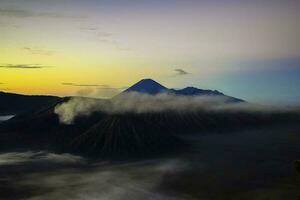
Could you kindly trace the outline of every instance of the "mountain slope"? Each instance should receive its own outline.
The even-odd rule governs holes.
[[[72,140],[66,148],[68,151],[80,153],[86,153],[90,155],[95,155],[107,158],[117,158],[140,157],[161,154],[178,150],[183,146],[182,141],[173,134],[169,132],[158,131],[164,128],[158,124],[155,124],[147,118],[136,115],[108,115],[94,125],[89,129]]]
[[[224,94],[216,90],[208,90],[200,89],[193,87],[185,87],[187,88],[179,89],[180,90],[171,89],[175,94],[180,95],[224,95]]]
[[[142,79],[142,80],[133,85],[124,91],[123,93],[131,92],[135,92],[148,94],[153,95],[163,92],[167,91],[168,89],[155,81],[151,79]]]
[[[174,90],[176,89],[170,89],[171,93],[173,93],[177,95],[190,96],[223,96],[228,98],[228,102],[232,102],[230,103],[237,102],[235,103],[241,102],[245,102],[244,100],[229,96],[222,93],[217,90],[208,90],[200,89],[193,87],[187,87],[183,89]]]

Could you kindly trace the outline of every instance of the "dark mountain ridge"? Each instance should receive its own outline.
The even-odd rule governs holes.
[[[122,159],[161,155],[165,153],[177,152],[187,147],[181,137],[182,135],[189,134],[213,132],[223,133],[235,131],[262,127],[274,125],[281,126],[288,124],[299,124],[300,120],[299,112],[280,112],[270,113],[243,111],[234,111],[230,112],[224,111],[209,111],[201,110],[190,112],[167,111],[152,113],[127,113],[111,114],[98,111],[93,113],[89,116],[78,116],[72,125],[61,124],[58,117],[54,112],[54,108],[63,102],[61,101],[48,107],[32,112],[18,116],[0,125],[0,147],[2,151],[5,148],[13,148],[17,147],[43,149],[82,154],[110,159]]]
[[[0,115],[14,115],[31,110],[39,108],[43,106],[48,105],[60,99],[60,97],[53,96],[33,95],[28,95],[16,94],[12,93],[0,92]]]
[[[210,132],[216,132],[223,133],[230,131],[255,128],[272,125],[283,126],[290,123],[296,124],[300,122],[300,111],[292,111],[269,112],[246,110],[207,110],[203,109],[191,110],[167,110],[156,112],[146,112],[140,113],[132,112],[114,113],[104,112],[99,110],[94,112],[87,116],[79,116],[75,119],[74,123],[69,125],[61,123],[58,116],[54,111],[57,106],[68,102],[71,98],[54,98],[54,100],[47,104],[30,111],[22,113],[0,125],[0,146],[1,150],[19,147],[45,149],[82,154],[110,159],[144,158],[146,156],[157,155],[161,155],[165,153],[177,152],[187,147],[181,136],[189,133],[198,134]],[[146,92],[150,89],[150,92],[164,91],[165,87],[161,86],[150,80],[146,80],[147,86],[143,90],[143,81],[133,88],[137,88],[141,91]],[[182,90],[182,95],[195,95],[212,92],[212,95],[222,95],[222,93],[215,91],[200,90],[200,89],[189,87]],[[132,88],[126,91],[132,91]],[[104,101],[113,101],[113,99]]]
[[[180,89],[174,90],[176,89],[171,89],[171,91],[178,95],[224,95],[224,94],[216,90],[208,90],[200,89],[193,87],[185,87],[187,88]]]
[[[244,100],[229,96],[222,93],[216,90],[209,90],[199,89],[195,87],[188,87],[181,89],[172,89],[166,88],[166,87],[151,79],[142,79],[142,80],[138,82],[121,93],[121,95],[130,92],[135,92],[143,94],[156,95],[162,93],[166,93],[183,96],[215,96],[226,97],[228,100],[228,102],[245,102]]]

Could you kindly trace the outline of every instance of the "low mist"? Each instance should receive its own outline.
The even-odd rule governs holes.
[[[188,152],[176,155],[170,155],[157,158],[134,161],[120,161],[90,160],[84,157],[70,154],[60,154],[43,151],[24,151],[0,153],[0,199],[56,200],[60,199],[71,200],[93,200],[97,199],[106,200],[193,200],[197,199],[216,200],[230,199],[235,200],[245,200],[268,199],[276,200],[287,199],[296,199],[300,196],[299,185],[300,175],[293,169],[293,162],[299,158],[300,152],[300,133],[297,127],[290,127],[286,128],[272,128],[232,133],[224,134],[201,134],[183,137],[192,147]]]
[[[293,108],[285,108],[257,105],[244,102],[233,102],[229,97],[223,96],[179,96],[168,93],[162,93],[155,95],[151,95],[132,92],[127,92],[129,93],[119,95],[111,100],[103,100],[78,97],[73,97],[67,102],[61,104],[55,107],[55,113],[58,115],[61,122],[67,124],[72,124],[75,118],[79,116],[88,116],[94,112],[103,112],[111,114],[131,112],[136,113],[159,112],[167,111],[188,112],[193,112],[201,110],[224,111],[245,111],[268,112],[277,111],[275,112],[286,111],[293,111]]]
[[[0,154],[0,166],[11,165],[13,165],[25,163],[35,163],[46,162],[51,163],[70,164],[75,164],[84,162],[84,159],[83,159],[79,156],[74,155],[66,153],[62,154],[57,154],[44,151],[28,151],[24,152],[12,152],[4,153]]]

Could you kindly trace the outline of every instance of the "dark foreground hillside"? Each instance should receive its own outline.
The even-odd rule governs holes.
[[[51,96],[31,95],[25,95],[10,93],[0,92],[0,115],[13,115],[32,110],[48,105],[59,100],[60,99],[59,97]]]
[[[186,144],[179,137],[184,134],[193,133],[201,134],[209,132],[214,132],[223,133],[235,131],[276,125],[278,127],[300,123],[300,117],[299,112],[284,111],[276,112],[242,111],[229,111],[221,110],[209,111],[201,110],[184,112],[182,111],[168,111],[141,113],[125,112],[127,113],[110,114],[102,112],[95,112],[89,116],[77,117],[73,124],[69,125],[60,123],[58,116],[54,113],[54,109],[59,103],[69,100],[66,98],[42,108],[26,114],[20,115],[0,125],[0,145],[2,149],[21,147],[27,147],[39,149],[49,149],[62,152],[69,152],[107,158],[119,158],[143,157],[151,155],[159,155],[169,152],[179,151],[183,148],[186,148]]]

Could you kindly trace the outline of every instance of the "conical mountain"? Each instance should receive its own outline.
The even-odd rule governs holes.
[[[167,88],[155,81],[151,79],[142,79],[142,80],[133,85],[124,91],[123,93],[130,92],[135,92],[149,94],[154,95],[168,90],[168,88]]]

